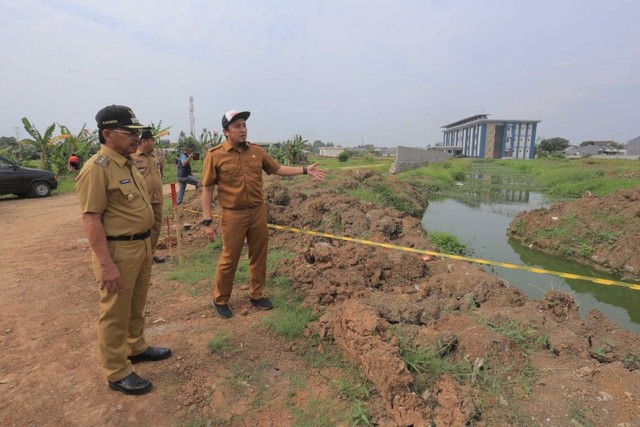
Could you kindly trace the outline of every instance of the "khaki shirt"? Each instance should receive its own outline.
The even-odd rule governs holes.
[[[154,216],[146,186],[142,177],[133,165],[131,160],[102,144],[101,149],[85,163],[76,180],[76,193],[82,213],[97,213],[102,214],[102,223],[107,236],[127,236],[144,233],[152,227],[154,220]]]
[[[270,175],[274,173],[280,168],[279,164],[275,161],[260,147],[247,142],[247,148],[242,152],[234,148],[228,140],[222,144],[208,150],[204,163],[202,184],[206,186],[218,185],[218,199],[221,207],[228,209],[242,209],[256,206],[264,202],[263,185],[263,171]]]
[[[154,153],[146,154],[139,150],[131,156],[133,160],[134,165],[142,176],[149,192],[150,198],[152,204],[163,203],[163,187],[160,169],[160,161]]]

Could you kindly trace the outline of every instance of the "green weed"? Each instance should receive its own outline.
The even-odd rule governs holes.
[[[436,245],[437,251],[443,253],[459,255],[463,256],[468,254],[468,250],[466,245],[459,240],[456,236],[449,233],[436,231],[429,231],[427,234],[430,241]]]
[[[329,399],[312,399],[303,407],[292,406],[290,409],[294,418],[293,425],[300,427],[324,427],[337,425],[342,422],[346,422],[345,416],[346,412],[344,403]]]
[[[54,192],[57,193],[62,194],[71,192],[75,192],[75,175],[67,175],[58,177],[58,186]]]
[[[547,334],[542,334],[536,329],[529,325],[524,325],[512,320],[510,320],[503,323],[495,325],[493,324],[487,324],[488,328],[499,333],[509,339],[511,343],[520,348],[525,352],[541,348],[548,348],[549,342],[549,338]]]
[[[579,426],[588,427],[594,427],[594,415],[592,410],[584,407],[578,403],[572,403],[569,407],[568,412],[569,418],[573,421],[577,422]]]
[[[275,285],[271,298],[274,304],[274,309],[266,316],[262,320],[262,325],[273,332],[288,339],[292,339],[301,335],[309,322],[315,319],[311,312],[310,308],[302,306],[302,296],[292,289],[288,279],[282,276],[278,276],[269,281]]]
[[[230,332],[226,331],[220,331],[211,339],[207,343],[207,347],[210,353],[213,354],[226,352],[230,352],[233,348],[233,344],[234,338]]]

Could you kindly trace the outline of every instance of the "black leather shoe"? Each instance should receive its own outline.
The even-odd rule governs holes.
[[[129,356],[128,358],[131,362],[133,364],[146,361],[157,361],[165,359],[170,357],[172,353],[169,348],[155,347],[148,347],[144,352],[134,356]]]
[[[164,263],[166,258],[158,256],[154,256],[153,259],[154,263]]]
[[[269,299],[263,297],[259,299],[255,300],[251,298],[249,298],[252,306],[259,308],[261,310],[270,310],[273,308],[273,304],[271,303]]]
[[[149,381],[139,376],[135,372],[131,372],[128,376],[118,381],[114,382],[108,381],[109,386],[112,390],[119,391],[125,394],[132,395],[140,395],[144,394],[148,392],[152,389],[152,383]]]
[[[224,318],[229,318],[233,316],[232,310],[230,309],[228,305],[221,305],[217,304],[214,302],[212,302],[212,305],[215,311],[219,317]]]

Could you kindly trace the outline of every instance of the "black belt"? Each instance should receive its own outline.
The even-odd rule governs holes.
[[[143,240],[149,237],[150,235],[150,230],[149,230],[144,233],[127,236],[108,236],[105,238],[109,241],[128,241],[139,240]]]
[[[258,204],[246,207],[236,208],[224,208],[226,209],[238,211],[247,210],[252,210],[257,208],[263,205],[265,203],[260,203]]]

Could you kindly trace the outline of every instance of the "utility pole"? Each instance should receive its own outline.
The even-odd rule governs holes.
[[[193,96],[189,96],[189,108],[190,126],[190,130],[191,136],[196,137],[195,132],[195,125],[194,104],[194,100]]]

